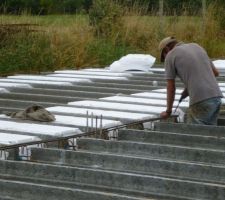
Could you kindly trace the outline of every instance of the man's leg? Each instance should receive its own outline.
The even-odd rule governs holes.
[[[211,98],[206,100],[190,106],[188,116],[188,123],[196,124],[213,125],[217,125],[217,119],[219,112],[221,104],[221,99],[219,98]]]

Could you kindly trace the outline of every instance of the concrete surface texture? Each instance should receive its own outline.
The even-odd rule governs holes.
[[[77,138],[74,142],[75,150],[58,148],[54,146],[35,146],[29,147],[31,155],[30,160],[15,160],[14,156],[10,156],[5,161],[0,155],[0,199],[9,200],[28,200],[32,199],[37,200],[65,199],[90,200],[96,199],[101,200],[145,200],[224,200],[225,194],[225,126],[219,126],[211,127],[207,126],[191,125],[180,123],[157,122],[151,125],[152,130],[121,129],[115,135],[114,141],[89,137]],[[0,136],[2,140],[2,145],[18,144],[28,141],[41,140],[79,134],[85,132],[87,124],[91,125],[91,119],[87,117],[87,112],[94,117],[103,116],[102,126],[108,127],[133,121],[157,117],[166,108],[166,96],[164,74],[164,70],[153,70],[149,72],[135,72],[113,73],[105,69],[88,69],[84,70],[65,70],[39,75],[18,75],[0,79],[0,111],[15,111],[22,110],[32,104],[40,104],[55,115],[57,120],[50,123],[45,123],[7,118],[0,114]],[[176,98],[178,100],[183,85],[179,80]],[[220,87],[224,91],[225,77],[219,77]],[[180,107],[184,112],[188,104],[188,98]],[[218,122],[223,125],[225,117],[221,115]],[[101,128],[99,122],[97,128]]]

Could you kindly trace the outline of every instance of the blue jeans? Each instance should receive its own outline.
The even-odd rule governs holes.
[[[192,105],[189,107],[188,114],[188,123],[196,124],[211,125],[217,125],[217,119],[219,112],[221,104],[221,98],[219,97],[214,97],[216,98],[211,98],[200,102]]]

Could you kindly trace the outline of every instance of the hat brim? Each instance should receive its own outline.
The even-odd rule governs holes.
[[[165,60],[164,51],[167,46],[173,42],[177,42],[177,40],[173,37],[168,38],[170,39],[166,38],[168,40],[166,41],[165,41],[163,45],[159,45],[162,47],[159,49],[162,49],[160,54],[160,58],[161,62],[164,62]]]

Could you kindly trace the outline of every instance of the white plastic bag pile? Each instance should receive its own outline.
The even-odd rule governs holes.
[[[110,70],[111,71],[116,72],[133,71],[143,71],[148,72],[155,62],[156,58],[150,55],[140,54],[129,54],[123,57],[119,60],[112,63],[109,68]]]
[[[213,63],[220,73],[220,75],[221,75],[225,76],[225,60],[217,60],[213,61]]]

